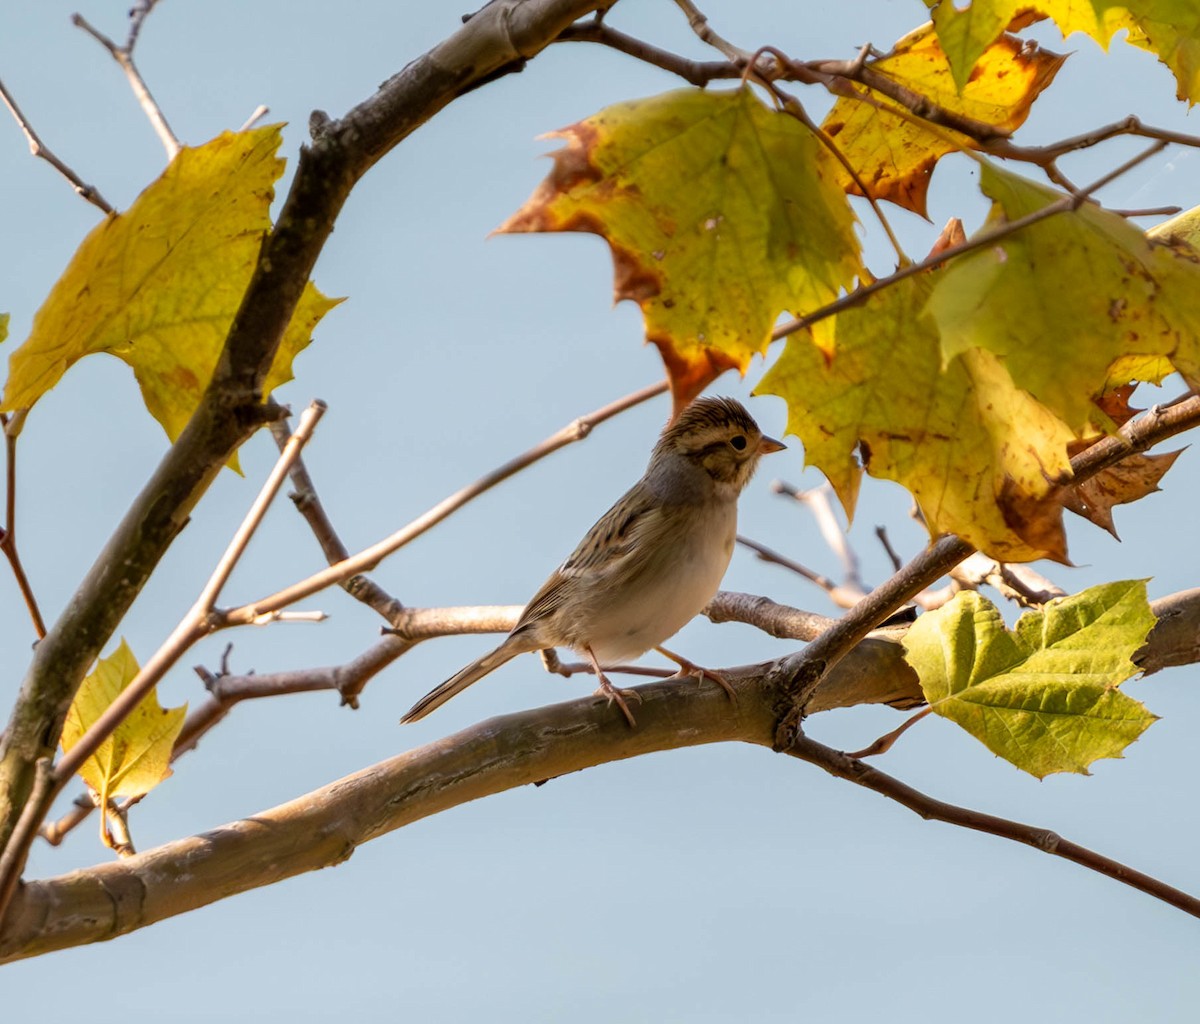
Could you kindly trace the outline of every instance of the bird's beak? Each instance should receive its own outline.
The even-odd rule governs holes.
[[[758,447],[759,454],[767,454],[780,451],[785,450],[787,446],[781,442],[764,434],[760,439]]]

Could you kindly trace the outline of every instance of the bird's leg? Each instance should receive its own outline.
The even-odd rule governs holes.
[[[700,683],[706,678],[711,680],[721,687],[732,702],[736,703],[737,699],[734,689],[721,673],[713,670],[702,668],[689,660],[658,645],[656,651],[680,666],[679,672],[675,673],[677,678],[695,676]]]
[[[641,696],[634,690],[622,690],[612,685],[605,675],[595,655],[589,646],[585,646],[583,650],[591,664],[599,683],[596,694],[607,697],[609,704],[616,703],[622,712],[631,728],[636,728],[636,722],[626,702],[626,698],[634,698],[641,702]]]

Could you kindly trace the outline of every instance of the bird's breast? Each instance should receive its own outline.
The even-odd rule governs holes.
[[[736,537],[736,503],[720,503],[702,511],[688,510],[675,517],[659,542],[644,545],[626,581],[609,581],[601,588],[583,624],[584,642],[590,645],[603,664],[631,660],[668,640],[707,605],[719,588],[730,561]]]

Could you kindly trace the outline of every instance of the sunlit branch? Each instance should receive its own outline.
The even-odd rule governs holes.
[[[637,729],[631,731],[602,698],[590,697],[494,718],[367,768],[282,805],[132,857],[23,887],[0,934],[0,960],[15,959],[126,933],[226,897],[344,861],[358,845],[446,809],[520,786],[566,775],[596,765],[670,749],[735,740],[761,746],[772,744],[776,698],[760,665],[728,676],[738,695],[734,707],[717,687],[694,688],[668,680],[642,686]],[[849,756],[800,735],[790,754],[899,802],[918,814],[1031,845],[1118,880],[1194,915],[1200,915],[1200,900],[1050,832],[937,800]],[[138,900],[113,900],[112,892],[138,891]]]
[[[595,426],[625,410],[668,391],[666,380],[635,392],[569,424],[533,448],[486,474],[478,480],[445,499],[398,531],[351,557],[269,596],[225,613],[225,622],[231,626],[249,621],[258,615],[278,609],[376,566],[381,560],[417,538],[467,503],[550,453],[586,437]]]

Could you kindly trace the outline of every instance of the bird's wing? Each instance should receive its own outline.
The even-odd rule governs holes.
[[[652,530],[663,513],[662,506],[635,486],[599,519],[564,563],[548,578],[526,606],[513,633],[552,614],[562,605],[567,588],[575,585],[579,576],[596,576],[597,585],[603,586],[605,577],[621,576],[627,560],[639,547],[638,538],[648,530]]]

